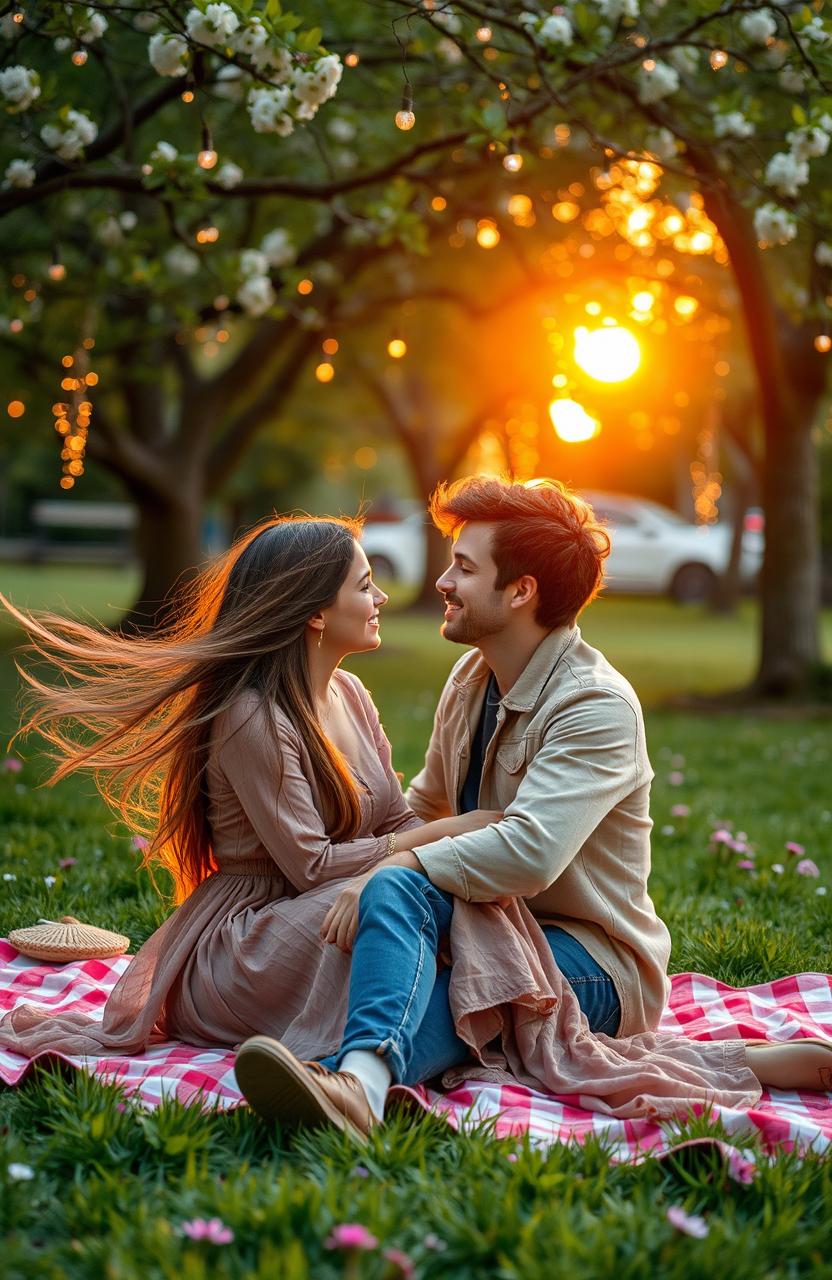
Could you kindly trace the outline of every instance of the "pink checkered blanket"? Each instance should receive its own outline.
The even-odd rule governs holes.
[[[400,1099],[444,1115],[455,1129],[489,1120],[496,1138],[526,1135],[538,1146],[602,1135],[612,1158],[624,1161],[666,1151],[675,1142],[670,1128],[648,1120],[617,1120],[580,1107],[580,1098],[548,1095],[520,1086],[497,1086],[471,1081],[444,1094],[423,1087],[395,1089]],[[701,1040],[759,1037],[782,1041],[807,1035],[832,1036],[832,976],[806,972],[745,989],[733,989],[703,974],[689,973],[673,976],[671,996],[659,1029]],[[173,1095],[184,1103],[230,1108],[242,1102],[233,1071],[233,1052],[202,1049],[174,1042],[157,1045],[134,1057],[63,1058],[122,1088],[148,1108]],[[26,960],[5,940],[0,940],[0,1010],[7,1011],[26,1001],[57,1011],[77,1010],[99,1016],[110,991],[131,960],[127,957],[56,965]],[[748,1112],[715,1107],[713,1113],[732,1136],[756,1134],[767,1148],[826,1150],[832,1143],[832,1094],[770,1091]],[[31,1066],[30,1061],[0,1048],[0,1080],[9,1085],[18,1084]]]

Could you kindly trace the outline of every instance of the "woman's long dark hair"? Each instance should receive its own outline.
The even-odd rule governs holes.
[[[277,517],[262,521],[185,588],[173,622],[155,636],[130,637],[48,613],[28,614],[0,600],[28,633],[28,655],[52,665],[61,679],[54,683],[17,664],[28,687],[21,733],[38,732],[52,745],[53,783],[80,769],[90,770],[103,797],[125,822],[148,838],[145,865],[166,867],[173,875],[176,901],[181,902],[216,866],[213,856],[205,779],[212,723],[246,688],[258,690],[269,713],[275,704],[290,718],[309,753],[332,840],[349,840],[359,827],[360,811],[356,788],[341,756],[325,736],[317,717],[306,657],[305,629],[313,614],[333,604],[352,562],[361,522],[331,518]]]

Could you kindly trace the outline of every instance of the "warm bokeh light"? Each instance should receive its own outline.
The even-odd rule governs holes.
[[[322,350],[327,355],[336,355],[339,349],[339,341],[335,338],[326,338],[322,344]]]
[[[600,432],[600,423],[595,419],[577,402],[568,398],[560,398],[552,401],[549,406],[550,419],[558,437],[566,443],[579,443],[588,441]]]
[[[698,300],[691,296],[685,295],[681,295],[674,300],[674,309],[678,315],[684,318],[688,318],[694,315],[698,309],[699,305]]]
[[[25,411],[25,404],[19,400],[12,400],[7,407],[7,412],[10,417],[15,418],[21,417]]]
[[[217,152],[211,148],[207,148],[200,151],[197,158],[199,167],[206,171],[216,166],[218,158]]]
[[[524,161],[522,154],[512,151],[504,156],[502,163],[504,168],[507,172],[514,173],[518,172],[522,169]]]
[[[630,331],[620,326],[614,325],[591,330],[581,326],[575,330],[574,357],[577,364],[584,372],[597,381],[608,383],[624,381],[636,372],[641,362],[641,350],[638,340]]]
[[[390,357],[396,359],[401,359],[407,353],[407,346],[405,341],[400,338],[392,338],[387,345],[387,352]]]
[[[478,222],[476,237],[477,243],[481,248],[488,249],[494,248],[500,241],[500,233],[495,223],[488,219],[483,219]]]
[[[573,201],[560,201],[553,206],[552,210],[552,214],[555,219],[563,223],[567,223],[572,221],[580,215],[580,207]]]
[[[62,263],[55,262],[50,265],[48,269],[49,278],[53,281],[58,282],[62,281],[66,276],[66,266]]]
[[[322,362],[316,367],[315,374],[317,380],[322,383],[328,383],[334,378],[335,374],[334,366],[328,362]]]
[[[434,196],[431,201],[431,208],[436,212],[441,212],[445,210],[447,206],[447,200],[441,196]]]
[[[652,293],[646,290],[636,292],[632,299],[632,306],[635,311],[642,313],[646,313],[651,311],[655,304],[655,299]]]
[[[820,334],[815,337],[814,342],[814,346],[817,351],[821,353],[828,353],[832,347],[832,338],[826,334]]]
[[[727,53],[722,50],[713,50],[710,55],[709,61],[713,70],[718,70],[727,65],[729,59]]]
[[[360,55],[352,50],[346,56],[344,60],[345,65],[352,68],[358,65],[360,60]]]
[[[414,112],[410,110],[401,109],[396,113],[395,120],[396,127],[402,131],[408,131],[413,128],[416,122],[416,118]]]
[[[377,464],[378,458],[376,450],[369,446],[362,446],[357,449],[354,455],[354,462],[357,467],[364,470],[370,470]]]
[[[296,287],[298,293],[304,296],[310,295],[314,287],[312,280],[307,278],[304,278],[298,282]]]

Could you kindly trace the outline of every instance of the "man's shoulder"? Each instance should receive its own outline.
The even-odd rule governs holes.
[[[640,700],[629,680],[608,660],[604,654],[586,641],[579,635],[563,656],[557,675],[550,687],[550,699],[557,701],[570,701],[583,698],[626,704],[640,718],[642,714]]]

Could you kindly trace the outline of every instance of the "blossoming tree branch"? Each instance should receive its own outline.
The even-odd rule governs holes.
[[[521,180],[534,203],[556,186],[565,154],[582,156],[591,179],[576,228],[598,240],[590,217],[616,165],[651,164],[664,197],[684,212],[697,192],[715,229],[706,248],[676,243],[679,253],[720,253],[741,299],[758,386],[765,445],[763,493],[768,523],[759,686],[775,692],[804,685],[818,662],[818,556],[811,428],[824,392],[832,234],[826,188],[832,125],[832,24],[820,4],[642,0],[575,0],[556,6],[404,0],[305,3],[285,11],[277,0],[185,4],[123,3],[30,3],[8,8],[1,20],[0,97],[5,107],[0,200],[9,283],[0,322],[7,361],[34,372],[61,425],[65,488],[79,481],[88,456],[118,476],[139,508],[146,601],[157,600],[198,559],[199,513],[242,458],[263,424],[280,412],[328,329],[360,311],[363,283],[390,255],[432,254],[467,201],[471,182],[490,174],[495,227],[505,218],[505,193]],[[645,202],[647,221],[629,243],[647,261],[668,242]],[[56,349],[72,358],[62,399],[54,395]],[[450,234],[477,242],[461,222]]]

